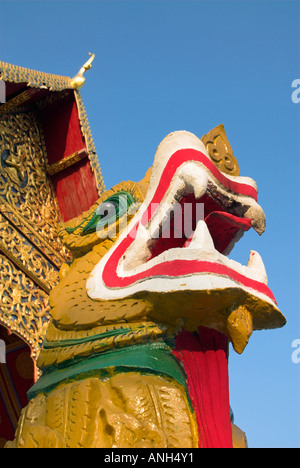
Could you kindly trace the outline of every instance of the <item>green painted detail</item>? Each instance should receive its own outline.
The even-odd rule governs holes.
[[[111,224],[124,215],[125,215],[130,205],[132,205],[135,201],[132,195],[128,192],[124,191],[121,191],[114,194],[99,205],[95,211],[79,225],[73,228],[66,228],[66,232],[70,234],[76,231],[77,229],[82,228],[81,235],[89,234],[95,232],[98,228],[102,228]]]
[[[133,331],[130,327],[123,328],[113,329],[103,333],[72,340],[64,340],[57,342],[49,342],[45,339],[43,344],[43,348],[46,349],[60,348],[79,345],[88,342],[92,342],[98,340],[110,338],[114,336],[118,336],[127,334]]]
[[[77,361],[74,360],[72,364],[68,366],[64,365],[58,366],[48,373],[43,374],[40,378],[27,393],[29,399],[36,397],[40,392],[48,393],[63,381],[67,383],[92,377],[104,378],[116,373],[125,372],[139,372],[143,374],[153,374],[166,377],[175,381],[186,388],[186,378],[183,370],[180,365],[172,354],[172,349],[164,342],[157,342],[148,344],[131,346],[131,347],[105,352],[97,356]]]

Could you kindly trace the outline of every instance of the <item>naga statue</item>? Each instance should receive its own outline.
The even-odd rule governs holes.
[[[246,434],[234,424],[230,405],[228,375],[229,346],[242,353],[253,331],[283,327],[285,320],[267,283],[267,277],[263,261],[257,252],[251,251],[247,267],[228,257],[236,242],[252,227],[260,235],[265,231],[265,215],[257,200],[257,185],[251,178],[241,176],[222,124],[200,139],[188,131],[177,131],[168,135],[157,148],[153,165],[140,182],[122,182],[104,193],[94,205],[80,216],[59,225],[59,234],[64,244],[73,253],[73,261],[60,269],[60,281],[50,294],[51,319],[38,360],[41,375],[29,392],[29,404],[22,412],[14,440],[5,446],[13,448],[204,448],[247,447]]]

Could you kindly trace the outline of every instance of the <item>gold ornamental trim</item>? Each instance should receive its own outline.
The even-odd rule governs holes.
[[[86,145],[91,166],[93,172],[96,180],[96,185],[98,190],[99,198],[106,190],[105,186],[97,154],[94,141],[92,135],[89,123],[84,105],[80,91],[75,90],[75,97],[77,104],[79,119],[83,135],[85,139]]]
[[[60,248],[61,248],[60,252],[53,247],[39,232],[35,230],[33,226],[19,213],[18,209],[8,203],[4,199],[0,199],[0,212],[9,222],[16,230],[21,231],[23,235],[27,237],[29,241],[35,245],[41,251],[48,261],[56,267],[60,268],[61,264],[67,261],[71,260],[70,254],[61,244]]]
[[[5,255],[0,252],[0,293],[1,303],[0,324],[9,330],[10,333],[14,333],[22,339],[30,346],[32,359],[36,362],[43,341],[45,336],[50,317],[49,295],[42,289],[28,276]]]
[[[48,174],[52,176],[60,172],[73,165],[87,157],[88,157],[88,155],[85,149],[81,149],[83,150],[77,151],[55,163],[47,166],[46,170]]]
[[[27,83],[28,86],[41,89],[48,89],[52,91],[61,91],[67,89],[72,89],[72,82],[70,77],[68,77],[41,72],[18,66],[17,66],[0,61],[0,79],[10,82],[15,83]]]
[[[25,266],[24,265],[20,260],[13,255],[11,253],[0,241],[0,253],[5,255],[14,265],[25,273],[34,283],[48,294],[50,294],[50,288]]]
[[[240,171],[238,163],[235,157],[234,157],[232,148],[228,140],[223,123],[210,131],[207,135],[204,135],[201,139],[205,145],[211,160],[220,171],[233,176],[240,176]]]
[[[30,94],[27,90],[22,93],[14,98],[10,100],[6,103],[1,105],[0,110],[0,115],[14,111],[17,108],[26,102],[31,98]]]
[[[20,113],[12,115],[6,114],[0,118],[0,133],[1,137],[0,152],[0,205],[1,213],[23,233],[30,238],[31,242],[43,251],[46,251],[56,266],[61,265],[66,259],[66,251],[57,234],[57,226],[61,219],[58,208],[58,204],[50,178],[46,175],[46,159],[41,139],[41,133],[38,120],[34,112],[24,114]]]
[[[42,289],[48,293],[58,283],[59,275],[59,266],[52,263],[23,233],[18,231],[13,224],[4,216],[0,213],[0,251],[10,259],[13,263],[36,283]]]
[[[12,333],[16,334],[30,346],[33,360],[36,360],[50,319],[49,292],[58,282],[60,265],[72,258],[57,235],[57,226],[61,219],[55,194],[50,178],[46,173],[46,157],[42,143],[42,134],[36,112],[25,112],[7,113],[0,115],[0,323]]]

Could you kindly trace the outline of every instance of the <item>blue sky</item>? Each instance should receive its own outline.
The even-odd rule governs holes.
[[[0,0],[0,60],[50,73],[73,76],[88,58],[88,51],[97,54],[92,69],[86,75],[87,81],[82,93],[107,189],[123,180],[140,180],[151,165],[158,143],[173,130],[189,130],[200,137],[218,124],[223,123],[241,169],[241,175],[255,178],[259,188],[259,201],[267,215],[267,229],[261,238],[254,232],[248,232],[229,256],[246,264],[250,249],[259,251],[265,263],[270,285],[288,322],[282,330],[255,332],[241,357],[230,351],[230,381],[231,403],[236,423],[246,432],[250,447],[299,447],[299,365],[291,361],[293,339],[300,339],[299,316],[299,104],[292,103],[292,81],[300,78],[299,59],[299,1],[280,0],[240,1],[137,0],[29,1]]]

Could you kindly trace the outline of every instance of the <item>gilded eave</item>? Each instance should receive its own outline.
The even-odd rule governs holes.
[[[10,64],[0,61],[0,79],[13,83],[27,83],[27,86],[42,89],[48,88],[51,91],[62,91],[68,89],[72,89],[72,81],[70,77],[68,77],[41,72]]]

